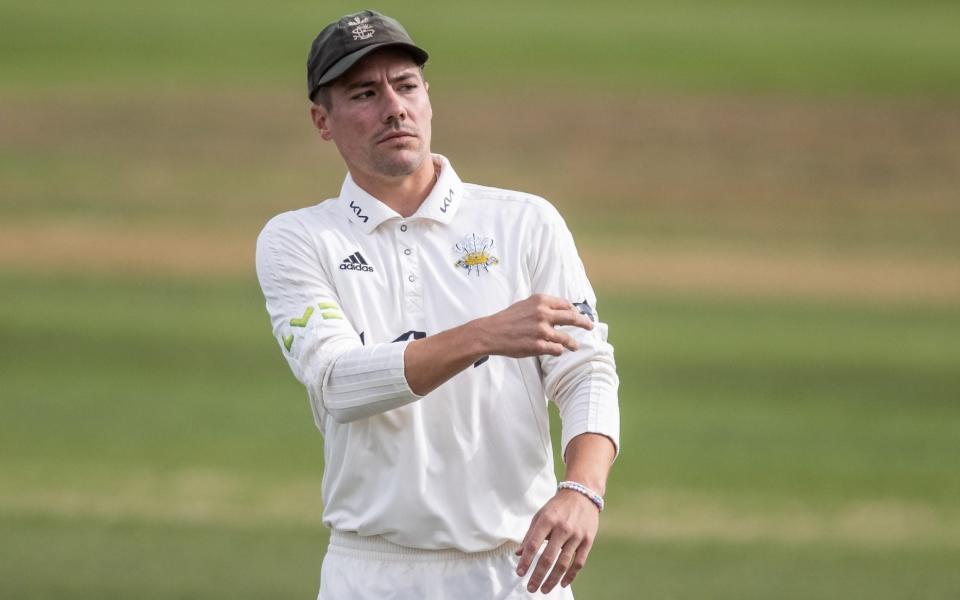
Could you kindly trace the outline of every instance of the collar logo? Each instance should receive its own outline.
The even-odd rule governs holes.
[[[489,267],[499,264],[499,259],[491,254],[490,250],[494,244],[493,240],[489,238],[484,238],[476,234],[470,233],[454,246],[454,251],[462,256],[454,265],[465,270],[468,275],[475,273],[479,278],[481,271],[489,271]]]
[[[363,220],[365,224],[369,219],[369,217],[361,213],[361,207],[355,204],[353,200],[351,200],[349,205],[357,217]]]
[[[358,17],[347,22],[349,26],[355,27],[352,31],[354,41],[368,39],[374,35],[375,30],[372,26],[368,24],[369,18],[367,17],[361,19]]]
[[[439,211],[446,213],[450,205],[453,201],[454,194],[454,190],[451,188],[448,193],[443,199],[443,204]]]

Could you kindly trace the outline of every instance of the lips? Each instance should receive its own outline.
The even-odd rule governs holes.
[[[397,131],[395,132],[391,132],[386,135],[380,139],[378,143],[382,143],[387,142],[391,140],[405,138],[417,138],[416,134],[411,132],[405,131]]]

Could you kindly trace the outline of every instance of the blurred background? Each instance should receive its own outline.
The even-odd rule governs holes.
[[[305,53],[319,28],[343,14],[371,7],[397,17],[432,56],[426,71],[435,110],[434,149],[448,156],[465,180],[545,195],[561,209],[576,237],[617,352],[621,380],[623,450],[612,472],[599,540],[574,589],[582,599],[957,598],[960,593],[960,26],[960,3],[943,1],[707,0],[572,2],[383,2],[366,6],[342,2],[186,0],[159,2],[8,0],[0,4],[0,558],[0,596],[7,598],[314,598],[327,534],[320,521],[321,436],[314,430],[305,393],[289,373],[271,333],[253,268],[254,238],[270,216],[336,195],[345,170],[332,146],[321,142],[310,126],[304,80]]]

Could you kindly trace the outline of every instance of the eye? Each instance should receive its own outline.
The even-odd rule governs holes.
[[[368,98],[373,96],[372,90],[366,90],[351,96],[351,100],[359,100]]]

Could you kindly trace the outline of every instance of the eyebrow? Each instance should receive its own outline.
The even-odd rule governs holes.
[[[377,80],[363,80],[350,83],[345,86],[345,90],[349,91],[361,88],[372,87],[377,84]],[[416,77],[416,74],[411,70],[407,70],[389,80],[391,84],[407,80]]]

